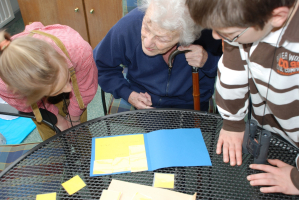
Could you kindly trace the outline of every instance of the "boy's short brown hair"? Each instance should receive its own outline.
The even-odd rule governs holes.
[[[285,6],[291,8],[294,4],[295,0],[187,0],[186,3],[189,9],[191,16],[195,22],[199,24],[205,28],[214,28],[237,27],[255,27],[259,29],[263,29],[264,25],[270,18],[274,9],[279,7],[283,7]]]

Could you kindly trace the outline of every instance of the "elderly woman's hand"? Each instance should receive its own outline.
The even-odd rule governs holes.
[[[134,91],[129,95],[128,102],[136,108],[139,109],[147,109],[154,108],[150,106],[152,105],[151,97],[147,92],[145,93],[138,93]]]
[[[203,67],[208,58],[208,54],[204,48],[202,46],[198,45],[191,45],[187,46],[182,46],[178,47],[178,50],[182,51],[185,50],[191,50],[191,52],[184,53],[187,61],[190,66],[195,67]]]

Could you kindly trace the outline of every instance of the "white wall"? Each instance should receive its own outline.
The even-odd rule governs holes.
[[[16,0],[10,0],[12,8],[14,13],[18,12],[20,9],[18,3],[18,1]]]

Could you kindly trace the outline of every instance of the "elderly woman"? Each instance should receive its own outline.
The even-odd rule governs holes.
[[[200,39],[201,28],[194,23],[190,16],[183,0],[144,0],[140,8],[133,10],[119,21],[108,33],[104,39],[100,42],[94,50],[94,57],[98,70],[98,78],[99,84],[105,92],[112,93],[115,98],[122,98],[138,109],[142,109],[156,107],[193,109],[192,83],[191,66],[199,67],[201,110],[208,110],[209,103],[208,102],[214,91],[214,84],[217,68],[217,63],[221,54],[221,42],[217,41],[213,39],[210,31],[203,31]],[[172,69],[168,67],[168,56],[177,48],[180,50],[191,50],[191,52],[178,55],[173,60]],[[123,77],[120,64],[124,65],[128,67],[127,80]]]
[[[39,21],[26,26],[25,31],[12,37],[12,38],[4,31],[0,31],[0,97],[18,110],[24,112],[34,112],[37,120],[34,120],[42,139],[46,140],[56,133],[48,127],[40,123],[41,119],[41,115],[39,108],[45,109],[57,116],[57,126],[61,131],[87,120],[87,115],[86,108],[88,104],[93,98],[96,93],[98,87],[97,76],[97,70],[93,58],[91,46],[74,30],[68,26],[58,25],[43,26]],[[60,98],[63,93],[67,100]]]

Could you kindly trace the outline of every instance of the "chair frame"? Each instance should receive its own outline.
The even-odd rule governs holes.
[[[0,104],[0,114],[5,115],[11,116],[24,117],[28,118],[35,119],[33,112],[29,113],[27,113],[19,111],[13,107],[8,104]],[[41,114],[43,119],[41,123],[45,123],[47,125],[57,133],[59,133],[61,132],[59,128],[55,125],[57,122],[57,118],[54,114],[50,112],[45,109],[40,109]]]
[[[105,93],[103,89],[101,89],[101,92],[102,104],[105,117],[107,114],[107,108],[105,96]]]

